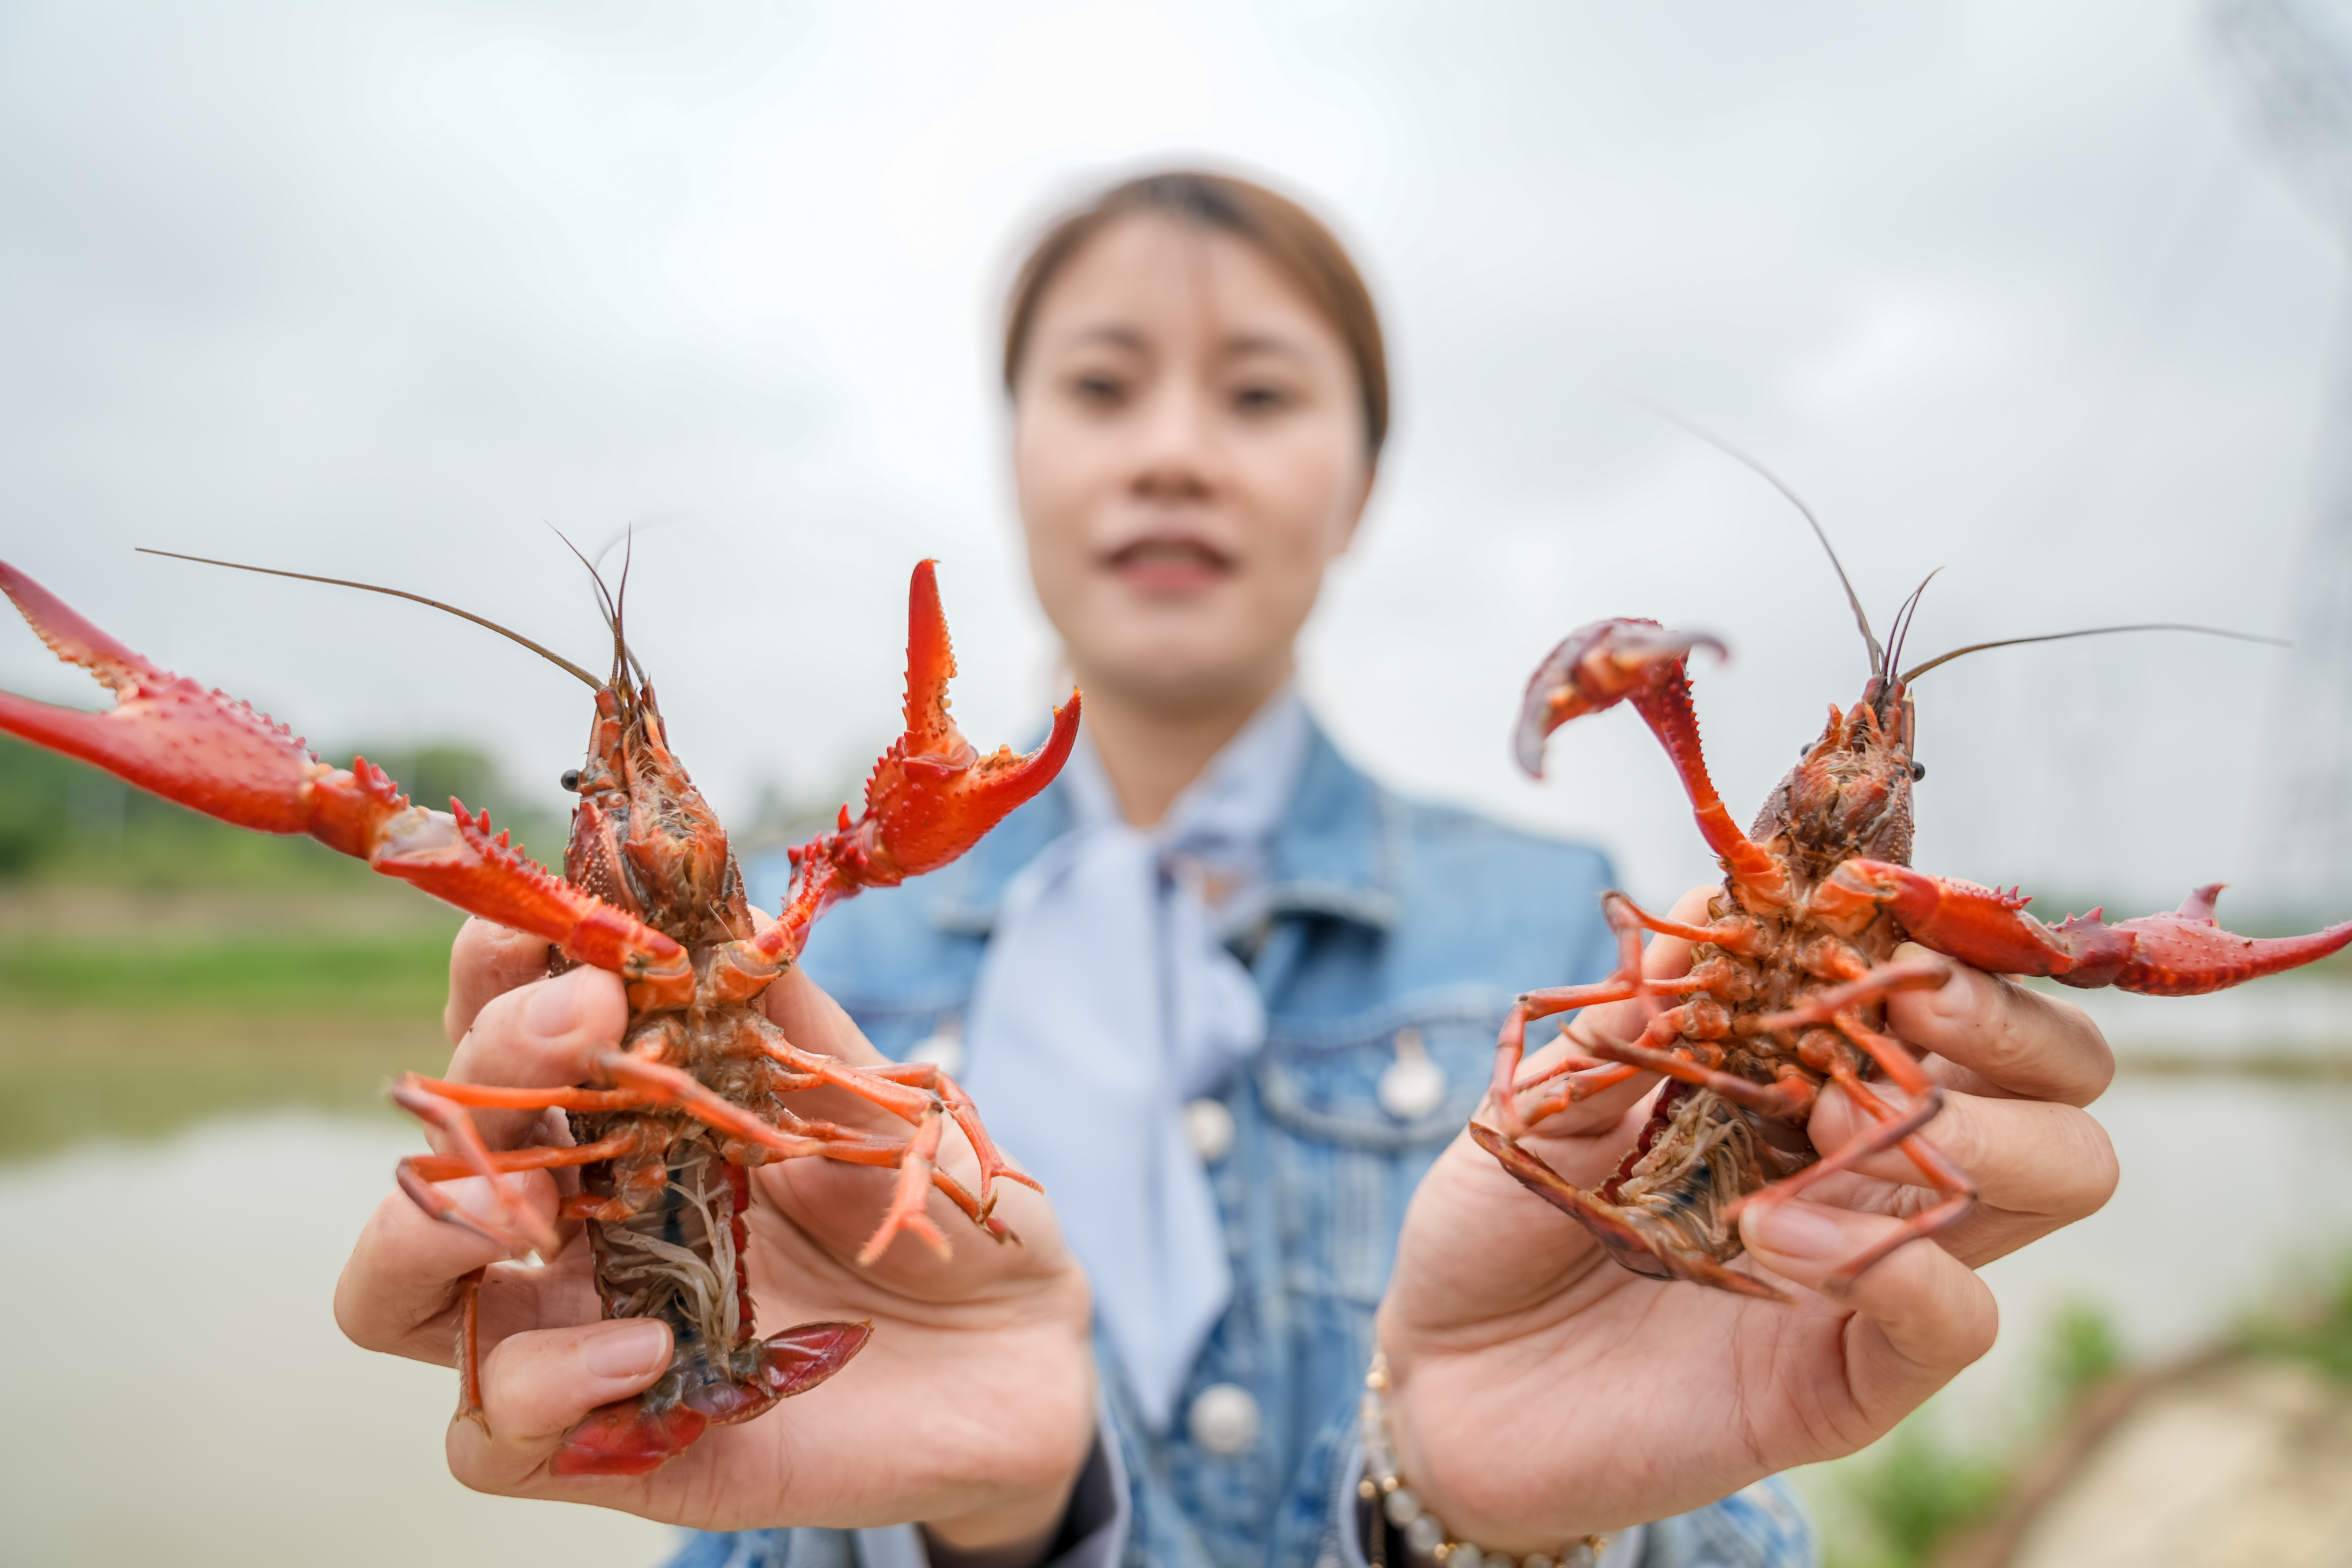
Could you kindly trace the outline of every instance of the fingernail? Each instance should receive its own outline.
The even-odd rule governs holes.
[[[611,1378],[640,1377],[659,1369],[668,1358],[669,1336],[665,1325],[652,1320],[633,1320],[618,1323],[587,1340],[581,1350],[583,1365],[592,1375]]]
[[[580,984],[589,972],[582,969],[554,979],[540,986],[526,1007],[525,1024],[534,1034],[543,1037],[556,1037],[568,1034],[577,1026],[580,1016]]]
[[[1844,1244],[1841,1229],[1829,1215],[1811,1205],[1793,1200],[1748,1208],[1743,1218],[1753,1243],[1762,1249],[1793,1259],[1825,1259],[1836,1254]]]

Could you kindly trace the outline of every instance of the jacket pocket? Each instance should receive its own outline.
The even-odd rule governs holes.
[[[1512,998],[1485,986],[1466,986],[1417,993],[1348,1019],[1308,1024],[1275,1019],[1255,1070],[1260,1098],[1272,1122],[1301,1137],[1365,1152],[1398,1153],[1440,1145],[1458,1132],[1478,1103],[1491,1075],[1496,1033]]]
[[[1386,1287],[1405,1209],[1423,1173],[1475,1109],[1490,1073],[1495,1031],[1510,998],[1482,987],[1421,993],[1345,1021],[1301,1026],[1274,1022],[1252,1078],[1266,1124],[1266,1172],[1274,1195],[1279,1274],[1291,1314],[1310,1343],[1353,1342]]]

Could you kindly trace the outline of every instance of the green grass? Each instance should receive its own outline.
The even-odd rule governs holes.
[[[213,1117],[300,1106],[341,1114],[391,1114],[383,1099],[386,1079],[404,1069],[440,1071],[449,1053],[438,1022],[446,994],[449,942],[458,919],[418,899],[418,920],[385,931],[317,937],[294,929],[221,940],[162,927],[114,938],[89,931],[0,943],[0,1162],[25,1160],[93,1139],[151,1140]],[[325,918],[342,901],[293,898],[277,919]]]
[[[388,1115],[383,1082],[400,1069],[440,1070],[449,1058],[439,1024],[457,913],[304,837],[274,837],[225,825],[148,795],[86,765],[0,736],[0,1161],[21,1161],[92,1139],[149,1139],[218,1116],[297,1106],[343,1113]],[[481,753],[461,747],[363,748],[421,801],[439,806],[453,794],[490,809],[541,858],[562,854],[562,820],[520,811]]]
[[[1991,1517],[2008,1493],[2015,1455],[2031,1449],[2040,1437],[2035,1430],[2000,1455],[1964,1448],[1944,1436],[1931,1407],[1914,1414],[1871,1450],[1838,1465],[1832,1473],[1828,1560],[1832,1568],[1917,1568],[1931,1562],[1956,1534]],[[2035,1427],[2054,1429],[2067,1419],[2085,1394],[2125,1369],[2125,1352],[2111,1316],[2095,1306],[2080,1303],[2064,1308],[2048,1328]]]
[[[356,888],[376,878],[370,868],[300,836],[274,836],[229,826],[148,795],[91,766],[0,735],[0,881],[164,889],[327,890]],[[485,754],[460,745],[357,748],[386,769],[416,802],[443,809],[454,795],[477,810],[487,808],[535,858],[561,860],[567,826],[562,818],[505,786]],[[322,751],[321,755],[348,764],[351,750]]]
[[[1825,1468],[1809,1486],[1826,1514],[1827,1561],[1832,1568],[1923,1568],[1961,1531],[1993,1516],[2011,1484],[2011,1460],[1952,1445],[1937,1429],[1931,1408],[1916,1413],[1871,1450]],[[2008,1450],[2021,1455],[2063,1426],[2093,1393],[2129,1369],[2125,1350],[2111,1317],[2096,1307],[2078,1304],[2063,1310],[2051,1326],[2043,1356],[2039,1417]],[[2237,1347],[2248,1354],[2301,1360],[2352,1384],[2352,1261],[2347,1261],[2316,1291],[2251,1321],[2237,1337]]]
[[[2325,1289],[2300,1305],[2255,1321],[2241,1335],[2243,1347],[2253,1354],[2300,1360],[2314,1364],[2332,1377],[2352,1384],[2352,1262],[2346,1263]]]
[[[92,1008],[137,1013],[181,1009],[226,1013],[303,1013],[362,1018],[437,1018],[446,989],[449,946],[460,919],[452,911],[446,919],[377,935],[318,938],[269,934],[223,941],[107,940],[92,936],[23,941],[0,947],[0,1009]]]
[[[398,1116],[383,1098],[385,1082],[400,1070],[439,1071],[450,1054],[437,1026],[426,1020],[373,1020],[283,1016],[259,1022],[182,1016],[56,1013],[10,1016],[0,1047],[0,1163],[24,1161],[95,1140],[146,1141],[224,1115],[299,1107],[341,1114]]]
[[[2053,1404],[2053,1415],[2062,1416],[2088,1390],[2124,1371],[2126,1354],[2111,1314],[2095,1305],[2078,1302],[2063,1309],[2053,1327],[2051,1343],[2045,1357],[2046,1375]]]
[[[1863,1540],[1832,1539],[1827,1559],[1833,1568],[1910,1568],[1927,1563],[1937,1547],[1958,1531],[1988,1517],[1999,1504],[2009,1482],[2006,1467],[1957,1447],[1942,1436],[1929,1414],[1920,1413],[1909,1418],[1878,1444],[1869,1457],[1841,1477],[1843,1503],[1862,1526]]]
[[[223,1115],[299,1106],[341,1114],[393,1114],[383,1099],[385,1080],[401,1070],[440,1071],[450,1050],[439,1026],[454,915],[426,927],[404,927],[382,935],[320,939],[258,936],[232,942],[54,940],[0,947],[0,1163],[27,1159],[95,1139],[149,1140]]]

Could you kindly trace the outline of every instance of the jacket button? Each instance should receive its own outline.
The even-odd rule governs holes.
[[[1225,1458],[1245,1452],[1255,1445],[1261,1426],[1260,1405],[1249,1392],[1234,1384],[1216,1384],[1202,1390],[1192,1403],[1188,1415],[1188,1431],[1195,1445],[1207,1452]]]
[[[1183,1109],[1184,1130],[1188,1140],[1204,1164],[1215,1164],[1230,1152],[1235,1138],[1235,1123],[1230,1109],[1219,1100],[1202,1097],[1188,1102]]]
[[[1419,1031],[1408,1028],[1398,1031],[1394,1041],[1395,1059],[1381,1074],[1376,1084],[1376,1096],[1383,1110],[1397,1121],[1415,1121],[1434,1112],[1444,1101],[1449,1083],[1444,1069],[1427,1055]]]

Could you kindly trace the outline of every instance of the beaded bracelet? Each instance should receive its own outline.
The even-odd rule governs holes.
[[[1384,1352],[1376,1350],[1365,1379],[1365,1392],[1360,1405],[1361,1441],[1365,1455],[1364,1469],[1358,1484],[1359,1497],[1366,1506],[1365,1550],[1374,1568],[1387,1568],[1385,1548],[1391,1529],[1398,1532],[1406,1559],[1414,1563],[1434,1563],[1447,1568],[1596,1568],[1608,1540],[1604,1535],[1588,1535],[1566,1546],[1558,1555],[1538,1552],[1517,1557],[1452,1538],[1435,1515],[1427,1510],[1398,1473],[1387,1402],[1390,1382]]]

